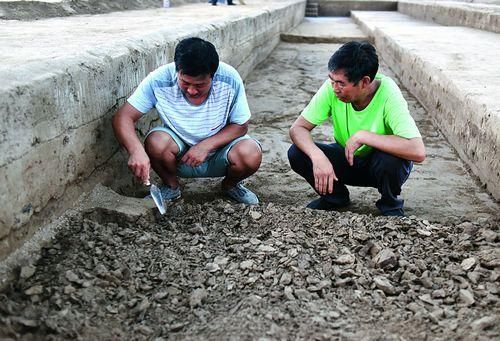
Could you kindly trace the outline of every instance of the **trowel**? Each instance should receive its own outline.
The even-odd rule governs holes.
[[[162,215],[166,213],[166,210],[160,189],[154,184],[152,184],[149,180],[145,182],[145,186],[149,186],[150,190],[150,194],[154,201],[159,211]]]

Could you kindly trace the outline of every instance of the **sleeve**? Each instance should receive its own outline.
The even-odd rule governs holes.
[[[312,124],[317,125],[321,124],[328,119],[331,115],[331,104],[333,93],[330,81],[326,80],[317,92],[303,111],[302,110],[301,116],[305,119]]]
[[[229,119],[229,123],[239,124],[243,124],[247,122],[250,118],[251,114],[246,95],[242,79],[241,78],[237,71],[234,71],[234,89],[235,93],[230,108]]]
[[[408,139],[417,137],[421,137],[421,135],[414,120],[410,114],[406,100],[403,97],[400,91],[399,91],[387,99],[385,107],[385,120],[393,135],[396,135]]]
[[[155,106],[157,102],[153,89],[152,85],[154,78],[154,73],[150,73],[139,85],[133,93],[128,99],[128,103],[142,113],[145,114]]]

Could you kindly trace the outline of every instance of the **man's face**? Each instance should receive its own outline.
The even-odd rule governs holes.
[[[210,75],[190,76],[178,71],[178,84],[181,90],[188,100],[192,103],[197,105],[202,103],[207,97],[211,87],[212,79]]]
[[[360,94],[361,89],[360,82],[356,85],[350,82],[346,76],[343,70],[337,70],[329,73],[329,77],[334,91],[336,95],[341,101],[346,103],[350,103],[356,100]]]

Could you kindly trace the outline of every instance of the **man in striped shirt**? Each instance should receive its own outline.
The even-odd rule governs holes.
[[[248,105],[242,80],[237,71],[229,65],[219,61],[219,57],[214,46],[208,41],[193,37],[182,40],[175,48],[174,62],[160,67],[148,75],[140,84],[124,105],[113,117],[113,127],[118,141],[127,151],[129,155],[128,165],[134,175],[145,183],[149,182],[150,166],[162,178],[164,185],[160,188],[164,200],[174,200],[181,196],[178,177],[224,177],[221,184],[223,192],[236,201],[247,204],[257,204],[259,200],[255,194],[242,185],[242,181],[257,171],[261,163],[262,153],[260,144],[250,136],[246,135],[251,114]],[[154,107],[164,124],[153,129],[148,133],[143,146],[135,132],[135,123]]]

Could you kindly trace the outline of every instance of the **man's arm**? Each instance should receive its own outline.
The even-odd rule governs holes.
[[[128,166],[136,177],[145,182],[149,182],[150,162],[149,158],[147,155],[142,144],[136,134],[135,129],[135,123],[141,118],[142,113],[126,102],[117,112],[113,117],[112,123],[115,135],[119,143],[125,148],[129,155]]]
[[[248,121],[240,125],[241,124],[230,123],[216,134],[206,139],[191,147],[184,155],[180,161],[191,167],[196,167],[203,163],[210,152],[220,148],[226,145],[235,139],[246,134],[248,130]]]
[[[338,181],[334,171],[333,166],[322,150],[317,147],[312,138],[310,133],[316,126],[309,122],[300,115],[293,124],[289,131],[291,139],[295,145],[311,159],[313,166],[313,172],[315,180],[315,188],[320,194],[324,195],[333,192],[333,185],[334,181]]]
[[[364,144],[398,157],[408,160],[418,162],[423,162],[425,159],[425,149],[422,138],[418,137],[409,139],[394,135],[381,135],[367,131],[358,131],[347,140],[345,149],[346,157],[350,165],[353,165],[354,153],[360,146]]]

